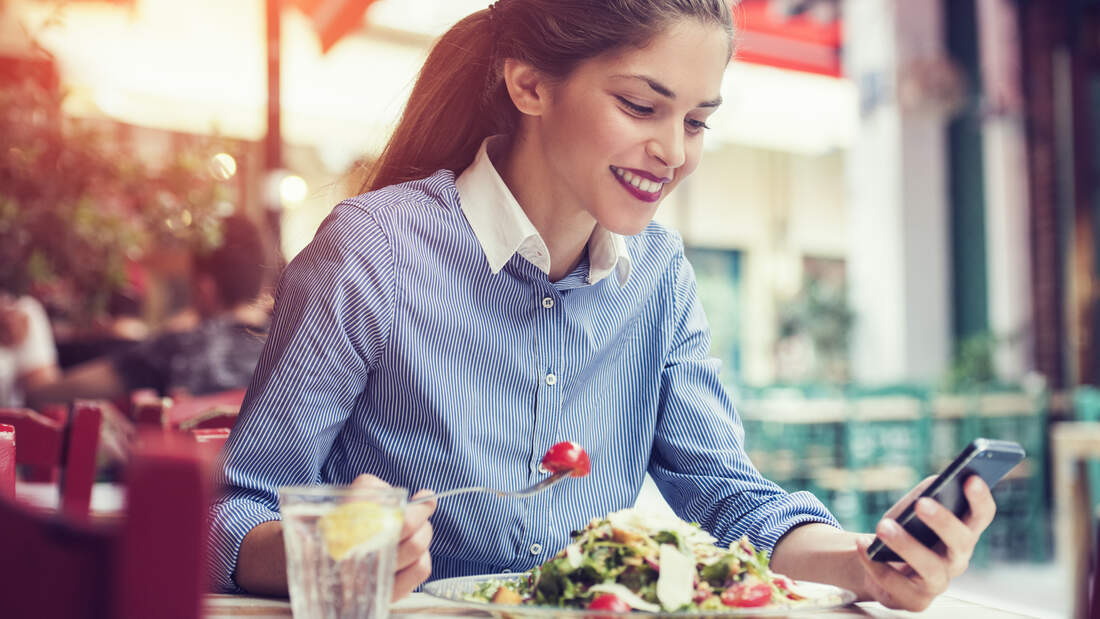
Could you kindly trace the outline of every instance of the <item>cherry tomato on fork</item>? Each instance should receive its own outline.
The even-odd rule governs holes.
[[[598,610],[614,612],[629,612],[632,610],[630,606],[615,595],[610,593],[604,593],[594,598],[588,605],[588,609],[593,610]]]
[[[570,471],[572,477],[582,477],[589,474],[591,467],[589,458],[583,447],[574,442],[567,441],[555,444],[548,450],[541,461],[540,468],[543,472],[554,473],[565,471]]]

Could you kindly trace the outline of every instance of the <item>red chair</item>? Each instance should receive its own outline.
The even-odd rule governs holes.
[[[172,399],[161,397],[153,390],[143,389],[132,393],[130,399],[130,417],[135,423],[147,426],[165,427],[165,413],[172,404]]]
[[[235,422],[246,393],[246,389],[235,389],[206,395],[181,397],[175,399],[166,412],[165,427],[175,428],[185,432],[197,429],[212,428],[232,428]]]
[[[44,514],[3,496],[0,502],[0,582],[4,586],[3,617],[52,619],[85,617],[195,619],[200,617],[202,594],[207,585],[204,566],[210,487],[208,459],[192,444],[155,437],[139,444],[127,472],[128,498],[124,521],[93,526],[58,514]]]
[[[16,464],[15,445],[15,427],[5,424],[0,424],[0,496],[15,496],[15,468]]]
[[[92,488],[96,470],[96,457],[102,413],[96,403],[88,401],[76,401],[68,426],[26,409],[0,409],[0,423],[12,426],[18,434],[20,443],[16,456],[16,464],[27,466],[29,480],[56,482],[60,477],[60,506],[62,511],[75,519],[86,519],[89,512]]]
[[[208,445],[219,448],[225,443],[230,434],[230,428],[202,428],[191,430],[190,433],[193,439],[199,444]]]

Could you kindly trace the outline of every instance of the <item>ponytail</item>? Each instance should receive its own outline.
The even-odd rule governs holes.
[[[490,12],[486,9],[473,13],[456,24],[435,44],[419,74],[398,125],[378,159],[372,166],[360,188],[362,192],[425,177],[441,169],[460,171],[472,162],[484,138],[494,134],[511,132],[518,114],[506,92],[494,54],[494,42]]]

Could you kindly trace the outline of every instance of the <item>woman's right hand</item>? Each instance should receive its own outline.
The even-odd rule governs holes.
[[[431,558],[428,550],[433,532],[429,519],[436,509],[436,501],[427,501],[406,507],[397,555],[393,600],[397,601],[411,592],[428,578],[431,572]],[[362,474],[353,481],[352,486],[365,488],[378,487],[390,487],[384,481],[370,474]],[[412,498],[419,497],[432,492],[428,489],[421,489]]]

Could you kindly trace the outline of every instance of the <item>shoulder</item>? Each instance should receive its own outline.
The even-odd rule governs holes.
[[[385,187],[344,200],[337,205],[321,225],[312,243],[319,249],[335,250],[340,253],[367,254],[383,249],[393,252],[392,239],[408,227],[410,221],[438,219],[447,214],[458,211],[458,197],[454,173],[449,170],[441,170],[430,176],[400,184]]]
[[[632,263],[632,272],[640,272],[658,281],[666,279],[670,276],[674,277],[684,261],[684,243],[679,233],[674,230],[656,222],[651,222],[640,233],[624,238]]]
[[[360,212],[380,220],[387,219],[400,212],[414,212],[446,210],[452,210],[458,206],[457,190],[454,171],[441,170],[428,177],[385,187],[347,199],[336,208]]]
[[[15,305],[19,310],[25,314],[28,320],[48,323],[48,318],[45,310],[41,303],[33,297],[29,296],[22,296],[15,300]]]

